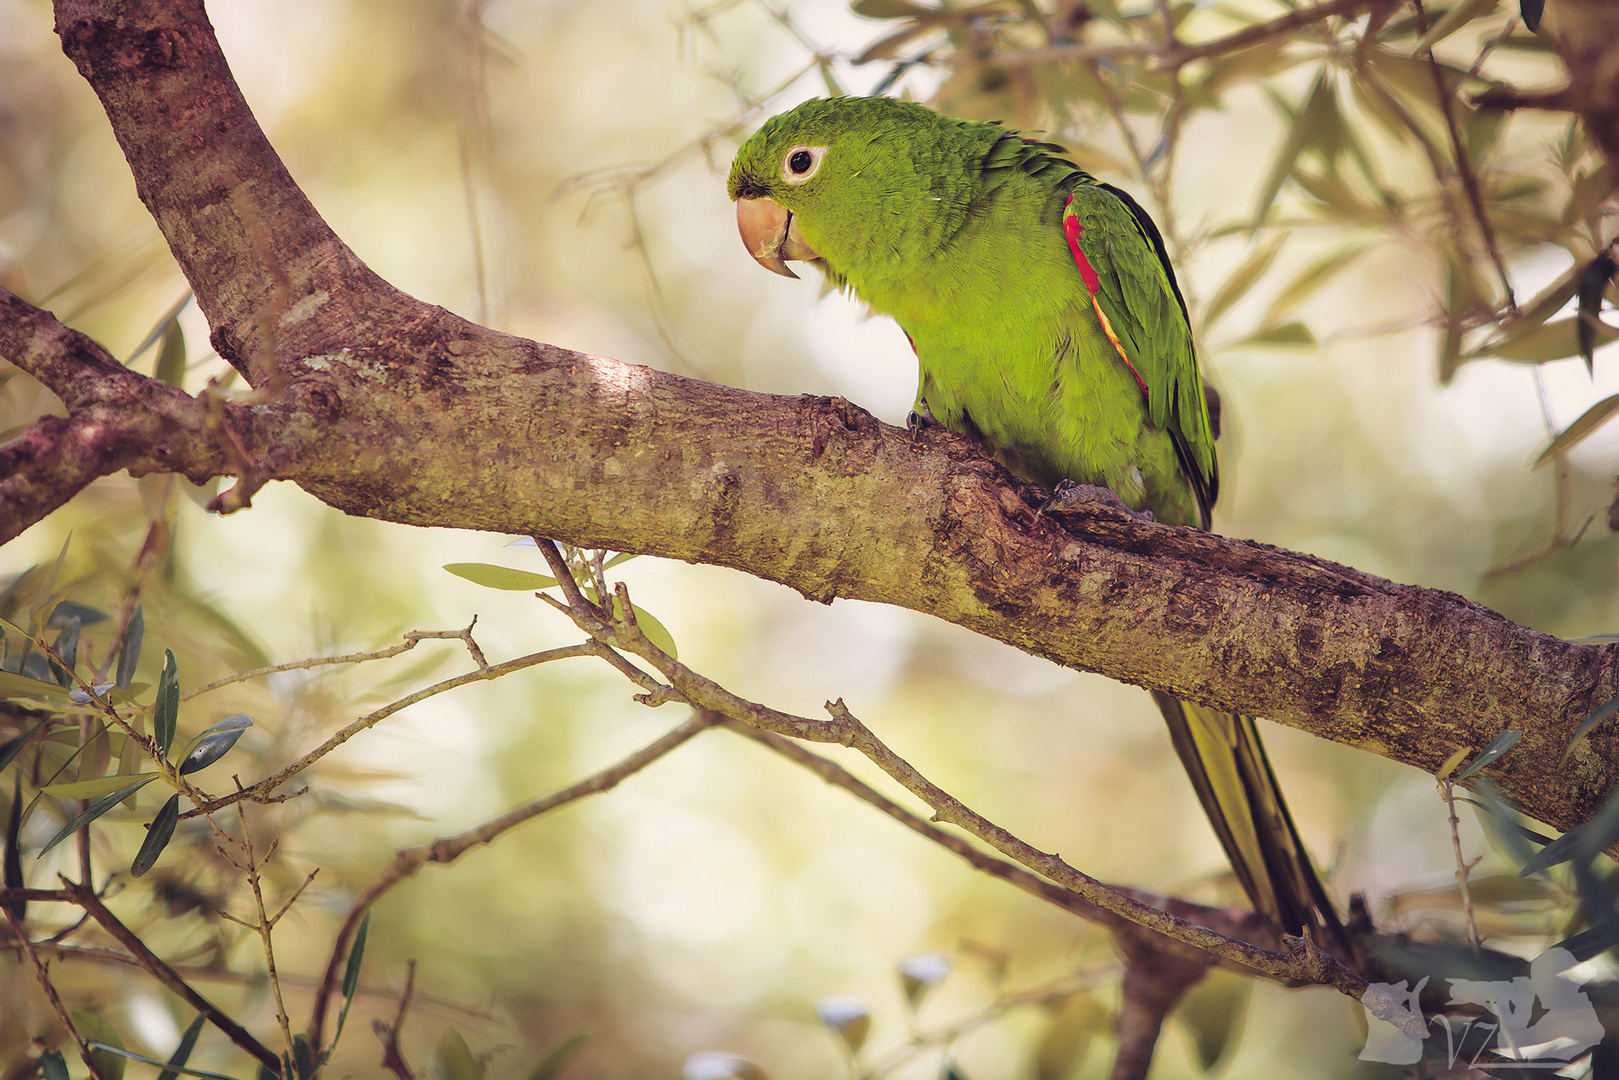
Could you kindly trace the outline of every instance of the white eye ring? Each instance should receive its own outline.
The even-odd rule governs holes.
[[[826,146],[806,146],[800,145],[792,148],[784,155],[781,173],[783,181],[793,185],[803,184],[816,174],[827,151]],[[795,164],[802,165],[805,154],[809,159],[809,164],[801,169],[795,169]]]

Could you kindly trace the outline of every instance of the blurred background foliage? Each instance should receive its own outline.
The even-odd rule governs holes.
[[[1322,22],[1165,72],[1160,58],[1294,9],[1287,0],[916,3],[904,0],[740,0],[698,7],[672,0],[229,0],[210,12],[248,101],[305,192],[359,256],[402,289],[510,332],[762,391],[844,395],[894,423],[910,408],[916,371],[901,333],[842,297],[761,274],[737,242],[722,179],[736,140],[766,115],[825,92],[897,92],[1061,140],[1089,170],[1136,193],[1167,230],[1224,414],[1221,532],[1320,554],[1399,580],[1460,591],[1527,625],[1568,637],[1619,630],[1615,538],[1607,531],[1619,423],[1533,467],[1554,436],[1619,389],[1619,367],[1598,347],[1593,373],[1577,355],[1573,283],[1614,232],[1610,180],[1578,129],[1557,114],[1480,114],[1468,98],[1496,81],[1555,86],[1559,68],[1549,46],[1496,0],[1393,8],[1388,19]],[[939,1075],[943,1057],[969,1078],[1105,1076],[1116,965],[1104,934],[962,866],[827,785],[723,732],[709,732],[604,797],[571,806],[395,889],[376,908],[354,1013],[332,1069],[377,1075],[373,1016],[391,1024],[408,959],[418,961],[403,1054],[438,1075],[629,1077],[748,1075],[740,1054],[774,1078]],[[1146,696],[895,608],[840,601],[826,607],[729,571],[636,559],[616,571],[676,637],[683,660],[742,695],[808,715],[839,695],[894,748],[977,811],[1101,878],[1214,901],[1238,895]],[[81,672],[103,665],[137,579],[147,642],[134,681],[156,686],[164,647],[176,654],[182,689],[271,662],[386,647],[408,629],[475,628],[492,662],[577,639],[562,618],[524,594],[488,591],[439,568],[473,560],[543,571],[533,549],[502,550],[506,538],[350,520],[285,484],[261,492],[251,511],[221,520],[183,480],[103,480],[0,552],[10,619],[71,536],[59,578],[72,600],[116,616],[82,629]],[[320,868],[274,938],[295,1028],[350,901],[402,847],[455,831],[603,767],[681,719],[641,707],[606,665],[583,658],[465,687],[390,717],[305,773],[308,795],[245,815],[278,899]],[[94,97],[58,49],[46,0],[0,0],[0,284],[193,392],[227,373],[185,293],[185,285],[135,190]],[[1462,937],[1444,809],[1430,776],[1270,725],[1266,736],[1298,819],[1340,899],[1365,891],[1380,925],[1453,941]],[[248,917],[249,894],[206,822],[190,819],[145,878],[124,873],[162,796],[149,789],[92,829],[94,862],[120,916],[268,1043],[277,1023],[256,940],[216,912]],[[179,742],[237,711],[255,724],[203,784],[216,794],[268,775],[361,713],[470,665],[460,644],[445,640],[390,660],[253,679],[181,705]],[[1330,990],[1291,991],[1220,976],[1185,1009],[1160,1046],[1156,1076],[1357,1074],[1360,1011]],[[69,1006],[92,1011],[136,1052],[166,1058],[191,1013],[141,972],[83,952],[50,968]],[[1564,889],[1551,877],[1515,887],[1473,820],[1462,823],[1491,944],[1532,953],[1569,923]],[[0,1077],[22,1076],[62,1035],[15,947],[0,956]],[[71,842],[34,858],[73,804],[44,799],[21,831],[27,883],[47,888],[79,865]],[[0,433],[58,407],[41,386],[0,365]],[[246,1058],[207,1031],[192,1064],[246,1075]],[[35,935],[60,927],[66,910],[32,904]],[[66,941],[105,947],[94,929]]]

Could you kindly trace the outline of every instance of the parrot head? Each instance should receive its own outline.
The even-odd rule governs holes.
[[[871,272],[886,263],[900,264],[954,228],[950,218],[964,215],[964,199],[950,197],[966,178],[960,164],[983,139],[965,122],[944,117],[921,105],[878,96],[811,100],[766,122],[738,151],[728,179],[728,193],[737,203],[738,229],[751,256],[775,273],[797,277],[786,265],[788,260],[812,261],[840,283],[852,272]]]

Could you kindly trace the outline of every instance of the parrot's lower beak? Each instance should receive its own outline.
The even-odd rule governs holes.
[[[799,276],[786,266],[785,260],[808,260],[818,258],[799,233],[794,215],[787,209],[768,197],[741,198],[737,203],[737,218],[740,235],[751,256],[763,266],[778,274],[792,278]]]

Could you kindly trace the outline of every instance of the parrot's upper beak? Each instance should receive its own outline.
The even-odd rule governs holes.
[[[762,265],[776,273],[792,278],[799,276],[786,266],[785,259],[808,260],[819,257],[804,241],[798,229],[794,214],[768,197],[740,198],[737,203],[737,218],[740,235],[751,256]]]

